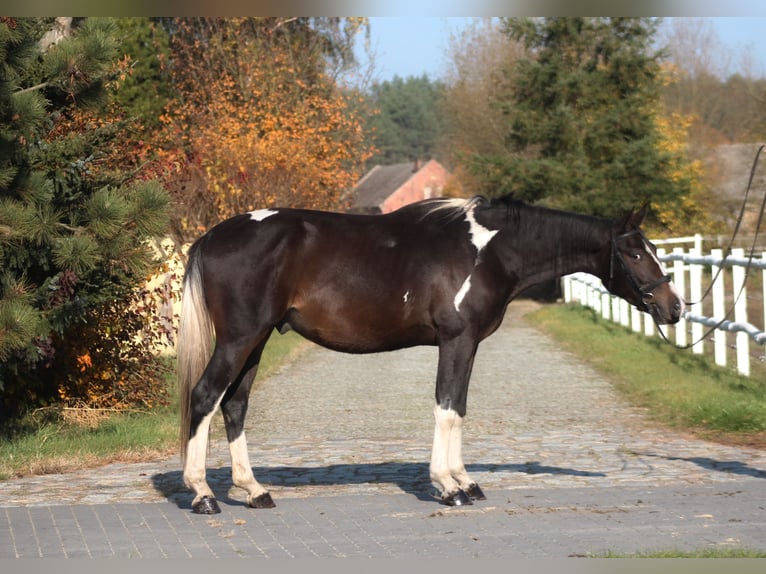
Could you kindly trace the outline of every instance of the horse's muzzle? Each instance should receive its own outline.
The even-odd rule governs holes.
[[[665,325],[666,324],[670,325],[675,324],[682,318],[686,307],[683,299],[677,298],[668,305],[663,305],[658,302],[653,295],[649,294],[642,299],[647,310],[657,324]]]

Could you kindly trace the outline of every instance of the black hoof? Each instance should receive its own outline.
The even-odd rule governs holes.
[[[276,507],[276,505],[271,497],[270,493],[266,492],[249,501],[249,506],[253,508],[272,508]]]
[[[459,489],[457,492],[451,495],[441,498],[443,503],[448,506],[464,506],[473,504],[471,500],[465,492]]]
[[[197,503],[192,505],[192,511],[197,514],[217,514],[221,512],[221,511],[214,497],[208,496],[203,496]]]
[[[481,489],[478,484],[473,484],[466,489],[466,493],[470,499],[475,500],[486,500],[486,497]]]

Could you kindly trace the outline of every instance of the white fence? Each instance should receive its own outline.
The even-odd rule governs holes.
[[[750,261],[750,279],[760,276],[759,287],[748,299],[748,290],[745,286],[746,270],[749,260],[743,249],[734,249],[725,259],[721,249],[712,249],[709,255],[702,255],[700,250],[701,238],[697,236],[675,240],[655,241],[655,244],[681,243],[690,242],[697,246],[685,251],[683,247],[674,247],[670,253],[658,247],[658,257],[664,263],[676,286],[686,300],[695,303],[688,307],[683,319],[673,327],[660,327],[665,335],[679,346],[691,345],[692,352],[700,354],[711,352],[710,336],[703,338],[708,329],[723,321],[712,333],[712,350],[716,363],[723,366],[730,362],[731,350],[738,371],[745,376],[750,376],[751,351],[761,350],[755,354],[756,360],[764,360],[766,313],[766,252]],[[599,279],[583,272],[562,277],[565,302],[578,302],[594,309],[606,319],[612,320],[648,336],[658,336],[658,329],[649,315],[639,311],[623,300],[608,293]],[[708,296],[700,302],[704,289],[703,284],[708,286],[722,266],[727,269],[719,274]],[[733,305],[735,310],[724,320]]]

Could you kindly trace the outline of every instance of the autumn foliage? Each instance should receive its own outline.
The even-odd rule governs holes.
[[[654,121],[658,136],[657,147],[665,159],[665,174],[681,192],[671,201],[652,201],[651,206],[656,215],[658,227],[655,231],[657,235],[686,235],[696,233],[703,229],[709,232],[721,231],[721,224],[716,218],[711,206],[716,204],[716,199],[708,186],[704,182],[704,170],[702,162],[697,159],[692,159],[688,151],[690,144],[690,132],[696,119],[694,115],[669,110],[658,104],[654,117]],[[678,81],[677,70],[672,66],[662,66],[662,83],[666,87]]]
[[[316,30],[306,24],[291,28],[279,19],[180,20],[174,37],[175,83],[180,92],[162,117],[160,167],[166,187],[177,202],[176,233],[187,241],[226,217],[263,207],[278,205],[320,208],[338,207],[340,194],[354,185],[370,152],[365,143],[358,97],[342,92],[327,71]]]

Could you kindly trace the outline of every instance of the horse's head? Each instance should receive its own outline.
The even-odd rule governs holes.
[[[655,246],[647,239],[639,227],[646,214],[646,205],[641,211],[631,213],[616,221],[612,229],[609,269],[609,278],[606,286],[609,291],[636,306],[639,310],[648,312],[658,324],[674,324],[678,322],[685,309],[684,301],[657,258]]]

